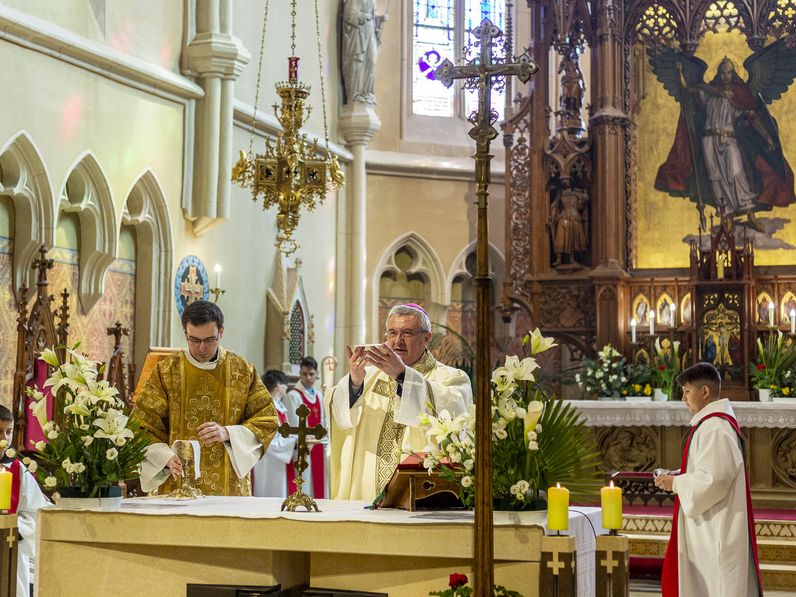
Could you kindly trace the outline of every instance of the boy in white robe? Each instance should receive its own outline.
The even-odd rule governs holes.
[[[12,480],[12,513],[17,513],[19,541],[18,545],[16,593],[16,597],[30,597],[32,584],[31,569],[35,554],[36,540],[36,514],[39,509],[49,503],[29,469],[15,458],[16,452],[9,447],[3,454],[0,464],[20,478]],[[0,446],[7,448],[12,440],[14,425],[12,413],[7,407],[0,405]],[[35,471],[36,462],[31,462],[29,466]],[[14,492],[17,496],[16,510],[14,508]]]
[[[288,497],[288,479],[289,469],[292,465],[297,436],[290,436],[286,438],[277,433],[263,456],[253,469],[253,495],[257,497]],[[288,386],[287,376],[280,370],[269,370],[262,377],[262,381],[271,395],[279,420],[280,425],[287,421],[287,410],[283,402]]]
[[[655,477],[656,487],[676,493],[671,535],[664,562],[662,581],[662,597],[755,597],[762,595],[753,516],[748,480],[743,458],[743,438],[728,399],[719,399],[721,378],[717,370],[709,363],[699,363],[681,372],[677,379],[683,390],[683,400],[692,414],[691,429],[686,438],[680,470]]]

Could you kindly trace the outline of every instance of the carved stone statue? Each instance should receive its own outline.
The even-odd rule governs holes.
[[[343,9],[342,36],[342,50],[341,54],[345,99],[345,103],[360,102],[375,104],[374,85],[378,49],[386,16],[375,14],[375,0],[345,0]]]
[[[566,260],[571,265],[580,265],[577,261],[577,254],[586,251],[588,247],[588,234],[587,230],[588,216],[588,195],[584,190],[572,188],[570,180],[562,177],[560,188],[551,204],[549,224],[552,238],[555,257],[554,267],[564,265]]]

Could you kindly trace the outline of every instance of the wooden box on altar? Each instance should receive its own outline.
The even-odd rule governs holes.
[[[17,561],[18,537],[18,519],[16,514],[9,514],[7,515],[0,515],[0,597],[14,597],[16,593]]]
[[[387,485],[384,497],[377,507],[384,508],[395,508],[407,510],[413,512],[419,509],[445,509],[462,507],[459,486],[455,481],[445,478],[437,471],[430,472],[422,467],[425,454],[411,454],[397,466],[396,470]]]

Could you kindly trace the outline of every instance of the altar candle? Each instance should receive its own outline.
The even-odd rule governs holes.
[[[796,310],[791,310],[789,314],[790,320],[790,332],[792,335],[796,334]]]
[[[621,488],[615,487],[612,480],[609,486],[601,488],[602,526],[606,529],[622,529],[622,493]]]
[[[768,307],[768,312],[769,326],[773,327],[774,325],[774,313],[775,307],[773,303],[774,302],[769,302]]]
[[[654,322],[655,318],[655,313],[652,311],[650,311],[648,316],[649,324],[649,333],[650,335],[654,335],[654,330],[655,326]]]
[[[214,268],[214,269],[216,275],[215,282],[215,287],[219,289],[221,288],[221,272],[222,268],[220,264],[216,264]]]
[[[637,320],[634,318],[632,318],[630,323],[631,329],[631,342],[632,344],[636,344],[637,340]]]
[[[676,328],[675,314],[676,316],[676,306],[673,302],[669,305],[670,315],[670,324],[672,328]]]
[[[0,510],[9,510],[11,506],[11,499],[12,473],[4,467],[0,467]]]
[[[548,502],[548,521],[547,525],[550,530],[559,531],[568,530],[568,516],[569,490],[560,486],[557,482],[555,487],[550,487],[547,494]]]

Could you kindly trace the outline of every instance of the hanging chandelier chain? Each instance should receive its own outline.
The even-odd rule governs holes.
[[[253,142],[255,134],[256,126],[257,110],[261,85],[261,78],[265,44],[268,13],[269,4],[269,0],[265,0],[264,14],[261,37],[255,90],[255,94],[252,118],[251,123],[251,131],[249,143],[248,155],[250,159],[253,155]]]
[[[316,38],[318,54],[320,82],[321,102],[323,119],[324,139],[327,155],[327,159],[331,155],[331,151],[329,147],[328,126],[327,120],[326,105],[325,83],[323,70],[322,45],[321,47],[319,17],[318,4],[318,0],[314,1],[315,16]]]
[[[291,56],[296,56],[296,17],[297,13],[296,8],[297,0],[291,0]]]

